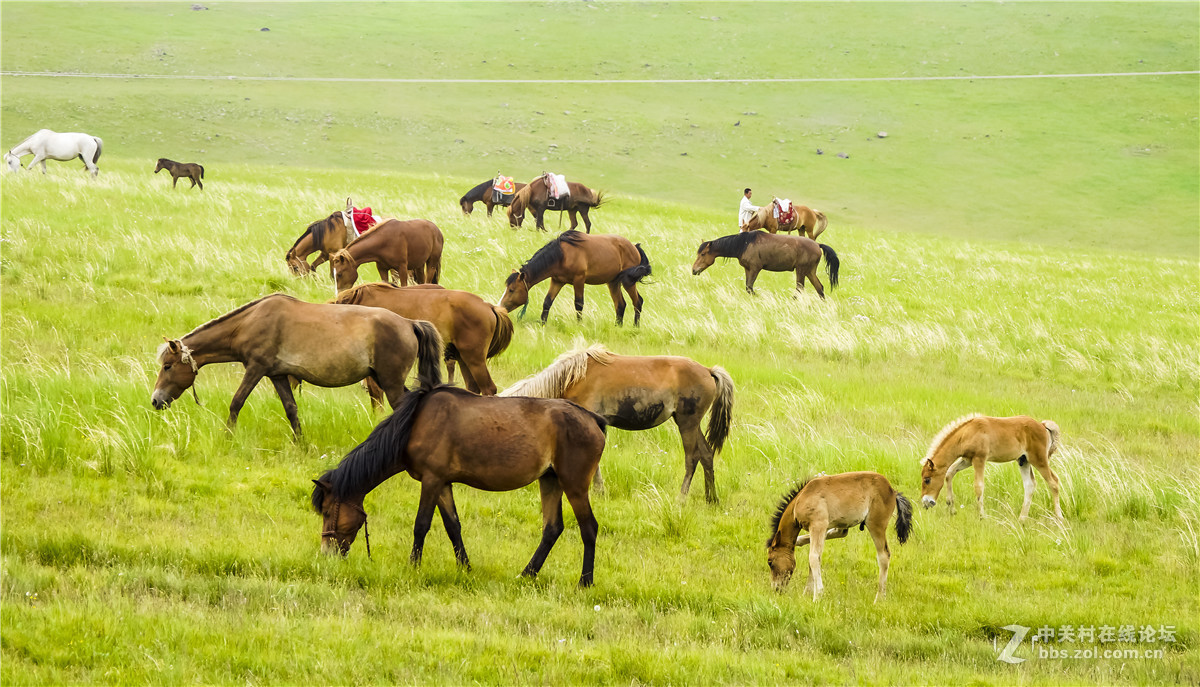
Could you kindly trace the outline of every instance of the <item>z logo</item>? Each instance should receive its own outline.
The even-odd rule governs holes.
[[[1006,630],[1013,632],[1013,636],[1008,643],[1000,653],[997,660],[1011,664],[1018,664],[1023,662],[1027,659],[1015,657],[1012,655],[1019,646],[1031,628],[1014,624],[1000,628]]]

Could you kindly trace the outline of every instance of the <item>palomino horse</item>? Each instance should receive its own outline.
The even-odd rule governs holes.
[[[349,240],[347,232],[348,222],[346,212],[337,211],[325,218],[310,224],[285,255],[285,260],[294,274],[304,276],[329,259],[335,253],[345,248]],[[307,259],[314,252],[318,253],[317,259],[310,265]],[[331,278],[333,275],[333,269],[331,264]]]
[[[367,515],[363,507],[364,496],[391,476],[404,471],[422,484],[410,560],[418,565],[436,505],[461,567],[470,567],[452,491],[453,482],[488,491],[511,491],[539,481],[543,526],[542,541],[522,574],[534,578],[563,530],[562,499],[564,493],[576,516],[585,548],[579,586],[591,586],[598,524],[591,510],[589,491],[605,445],[605,419],[567,401],[552,399],[482,397],[457,388],[443,386],[433,389],[425,387],[407,394],[393,413],[382,422],[334,468],[315,481],[311,500],[313,508],[323,516],[322,552],[346,555],[360,528],[366,525]]]
[[[468,390],[485,395],[495,395],[497,390],[486,365],[486,360],[505,351],[512,339],[513,324],[504,308],[489,304],[477,295],[464,291],[444,289],[435,285],[420,285],[434,288],[402,287],[380,282],[360,285],[339,293],[333,302],[385,308],[408,319],[431,321],[437,329],[445,346],[445,356],[449,381],[453,382],[455,361],[461,361],[464,380]]]
[[[704,467],[706,500],[711,503],[717,502],[713,465],[714,455],[721,450],[729,432],[734,398],[734,385],[728,373],[719,366],[708,368],[688,358],[672,356],[619,356],[598,345],[562,354],[546,369],[507,388],[501,395],[567,399],[603,416],[610,426],[625,430],[647,430],[673,419],[677,425],[685,454],[685,474],[680,494],[686,497],[698,463]],[[711,410],[706,434],[700,430],[703,416]]]
[[[545,231],[544,214],[547,210],[567,211],[571,221],[570,229],[574,230],[578,226],[577,213],[583,217],[586,233],[590,233],[591,225],[588,212],[593,208],[600,207],[604,199],[603,192],[594,191],[581,183],[568,182],[570,197],[558,206],[550,206],[549,188],[544,175],[534,180],[523,189],[518,191],[508,211],[510,227],[516,228],[522,226],[526,211],[531,211],[536,219],[536,228]]]
[[[390,281],[389,274],[393,270],[399,273],[400,286],[407,286],[410,270],[417,284],[429,283],[437,284],[439,280],[444,238],[439,228],[431,221],[422,219],[406,220],[387,219],[381,222],[348,244],[346,248],[334,254],[330,260],[338,292],[351,288],[358,279],[358,267],[364,263],[375,262],[381,281]]]
[[[165,168],[172,176],[172,187],[175,188],[179,177],[188,178],[191,182],[191,188],[195,188],[198,184],[203,191],[203,185],[202,181],[204,174],[204,169],[202,165],[195,163],[180,163],[164,158],[159,158],[154,173],[156,174]]]
[[[200,368],[211,363],[241,362],[246,372],[233,398],[227,425],[233,429],[247,397],[264,376],[269,378],[281,400],[294,433],[299,437],[301,430],[289,377],[323,387],[344,387],[370,377],[382,388],[394,409],[406,389],[405,380],[417,360],[420,379],[440,382],[441,341],[434,326],[428,322],[414,322],[382,309],[357,306],[307,303],[283,294],[272,294],[244,305],[197,328],[179,339],[169,339],[157,352],[161,366],[150,403],[161,411],[193,385]]]
[[[774,516],[771,529],[773,534],[768,543],[768,563],[774,588],[780,592],[784,591],[796,566],[795,548],[809,544],[809,576],[805,594],[811,593],[814,600],[823,592],[821,556],[825,540],[846,537],[851,527],[868,528],[875,545],[880,573],[876,601],[886,595],[886,583],[890,557],[886,534],[887,525],[893,513],[897,513],[895,529],[899,543],[904,544],[910,535],[912,523],[912,510],[909,500],[894,489],[885,477],[877,473],[864,471],[814,477],[795,488],[782,499]]]
[[[760,207],[756,214],[742,227],[742,231],[750,231],[762,228],[770,233],[797,231],[799,236],[807,233],[809,238],[815,240],[827,228],[828,220],[824,213],[806,206],[792,205],[793,212],[787,223],[781,225],[775,215],[773,206],[779,201],[776,197],[770,205]]]
[[[493,208],[498,205],[505,207],[503,203],[494,203],[492,191],[494,180],[490,179],[474,187],[461,197],[459,203],[464,215],[470,215],[476,202],[481,202],[486,206],[488,218],[492,216]],[[526,187],[525,183],[515,182],[515,188],[517,192]]]
[[[10,150],[4,156],[4,161],[13,173],[20,169],[20,158],[28,154],[33,154],[33,159],[27,169],[32,170],[36,164],[41,163],[42,173],[46,173],[46,160],[67,161],[79,158],[95,178],[98,174],[98,168],[96,164],[102,152],[102,140],[98,137],[83,133],[58,133],[45,128],[38,131]]]
[[[635,325],[639,324],[644,302],[637,289],[637,283],[651,274],[651,267],[646,253],[627,239],[616,235],[598,235],[594,237],[571,229],[544,245],[523,265],[506,279],[506,289],[499,304],[510,311],[519,306],[528,306],[530,287],[549,278],[551,283],[544,301],[541,321],[545,324],[552,304],[559,291],[567,284],[573,284],[577,319],[582,319],[585,284],[607,284],[615,307],[617,324],[622,324],[626,305],[621,289],[628,293],[635,309]]]
[[[697,250],[697,256],[692,268],[693,275],[698,275],[714,263],[717,257],[736,258],[745,269],[746,290],[753,295],[753,287],[760,271],[795,271],[797,291],[802,291],[805,277],[811,282],[820,297],[824,298],[823,286],[817,275],[817,268],[823,254],[825,259],[832,289],[837,286],[840,261],[832,248],[824,244],[820,244],[806,237],[770,234],[757,230],[723,237],[702,243]]]
[[[984,471],[986,462],[999,463],[1017,461],[1021,472],[1025,495],[1019,519],[1027,519],[1035,486],[1032,471],[1035,467],[1049,486],[1055,515],[1059,521],[1063,520],[1059,499],[1060,481],[1049,465],[1049,459],[1060,446],[1060,428],[1051,420],[1040,421],[1028,416],[998,418],[972,414],[958,419],[945,426],[934,439],[922,463],[922,503],[927,509],[934,506],[943,484],[947,490],[947,505],[951,514],[955,513],[952,479],[960,471],[974,465],[978,514],[983,517]]]

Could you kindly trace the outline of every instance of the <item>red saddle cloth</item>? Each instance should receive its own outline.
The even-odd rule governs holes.
[[[364,208],[353,208],[352,213],[356,234],[360,235],[376,223],[372,210],[369,206]]]
[[[780,225],[786,225],[792,223],[795,219],[798,212],[793,204],[788,200],[783,200],[775,199],[773,202],[773,209],[775,217]]]

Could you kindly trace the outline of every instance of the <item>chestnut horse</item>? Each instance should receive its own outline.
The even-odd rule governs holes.
[[[165,168],[172,176],[172,187],[175,188],[177,184],[178,178],[183,177],[188,178],[191,182],[190,188],[194,188],[198,185],[203,191],[203,185],[202,181],[204,174],[204,170],[203,166],[197,163],[180,163],[164,158],[160,158],[157,162],[156,168],[154,172],[156,174]]]
[[[490,179],[474,187],[461,197],[459,201],[461,209],[465,215],[470,215],[476,202],[483,202],[487,210],[487,217],[491,217],[495,206],[505,207],[504,203],[494,203],[492,191],[494,180]],[[514,181],[515,189],[519,194],[521,189],[525,188],[526,184]]]
[[[388,283],[379,282],[360,285],[339,293],[333,302],[384,308],[409,319],[430,321],[437,329],[445,346],[445,357],[449,381],[453,383],[455,361],[461,361],[464,381],[468,390],[485,395],[495,395],[497,390],[486,365],[486,360],[505,351],[512,339],[513,324],[504,308],[491,305],[475,294],[463,291],[445,289],[435,285],[420,285],[427,288],[410,287],[402,288]]]
[[[570,197],[560,202],[559,206],[550,206],[549,188],[544,175],[535,179],[517,193],[508,210],[510,227],[515,228],[522,226],[526,211],[531,211],[536,219],[536,228],[545,231],[544,214],[547,210],[567,211],[571,221],[570,229],[574,230],[578,226],[577,213],[582,216],[586,233],[590,233],[591,225],[588,212],[593,208],[600,207],[604,200],[603,192],[594,191],[581,183],[568,182]]]
[[[167,339],[156,354],[161,366],[151,397],[152,406],[161,411],[193,385],[200,368],[211,363],[242,362],[246,372],[233,398],[227,423],[231,430],[236,426],[238,415],[251,391],[265,376],[272,381],[296,437],[301,431],[289,377],[323,387],[342,387],[370,377],[382,388],[394,409],[406,389],[405,380],[417,360],[420,379],[440,382],[441,341],[434,326],[428,322],[415,322],[378,308],[307,303],[283,294],[271,294],[244,305],[193,330],[179,339]]]
[[[310,224],[285,255],[285,260],[294,274],[304,276],[329,259],[333,254],[345,248],[349,240],[347,229],[349,225],[345,212],[339,211]],[[307,260],[308,256],[315,252],[319,253],[317,259],[310,265]],[[333,269],[331,264],[331,277],[333,274]]]
[[[545,324],[552,304],[559,291],[567,284],[573,284],[577,319],[582,319],[585,284],[607,284],[615,307],[617,325],[622,324],[626,305],[621,289],[628,293],[635,309],[635,325],[639,324],[644,301],[637,289],[637,283],[651,274],[651,267],[646,253],[627,239],[616,235],[598,235],[594,237],[570,229],[544,245],[523,265],[508,276],[500,305],[510,311],[519,306],[528,306],[530,288],[543,280],[550,279],[551,283],[544,301],[541,321]]]
[[[697,256],[692,268],[693,275],[698,275],[714,263],[717,257],[736,258],[745,269],[745,281],[747,293],[754,294],[753,287],[760,271],[795,271],[797,291],[802,291],[805,277],[812,283],[820,298],[825,299],[823,286],[817,275],[817,268],[823,254],[825,259],[832,289],[837,286],[840,261],[832,248],[824,244],[819,244],[807,237],[770,234],[756,230],[723,237],[702,243],[697,250]]]
[[[951,514],[955,513],[952,479],[958,472],[974,466],[978,515],[983,516],[984,470],[987,462],[999,463],[1017,461],[1021,472],[1025,494],[1019,520],[1027,519],[1035,486],[1032,471],[1035,467],[1046,482],[1050,491],[1055,515],[1059,521],[1064,520],[1059,501],[1060,481],[1049,465],[1049,459],[1059,447],[1061,433],[1057,424],[1051,420],[1040,421],[1028,416],[998,418],[972,414],[958,419],[945,426],[934,439],[922,463],[922,502],[927,509],[934,506],[943,484],[947,490],[947,505]]]
[[[647,430],[673,419],[677,425],[685,455],[685,474],[680,494],[686,498],[697,464],[703,465],[705,476],[705,494],[708,502],[717,503],[713,465],[714,457],[722,448],[730,430],[734,392],[733,380],[721,366],[706,367],[688,358],[672,356],[619,356],[598,345],[562,354],[546,369],[509,387],[500,395],[567,399],[603,416],[610,426],[625,430]],[[707,435],[700,428],[706,411],[709,415]]]
[[[310,503],[322,517],[322,552],[346,555],[360,528],[366,527],[365,495],[391,476],[404,471],[421,484],[410,561],[419,565],[435,505],[439,511],[460,566],[470,567],[452,491],[453,482],[488,491],[512,491],[537,481],[540,489],[543,526],[541,542],[521,575],[535,578],[563,529],[562,498],[564,493],[576,516],[585,548],[579,586],[591,586],[598,524],[591,510],[589,491],[605,445],[605,419],[572,403],[555,399],[481,397],[457,388],[444,386],[432,389],[425,387],[407,394],[395,410],[334,468],[315,481]]]
[[[428,283],[437,284],[439,280],[444,238],[439,228],[431,221],[422,219],[406,220],[387,219],[381,222],[348,244],[346,248],[334,254],[330,260],[338,292],[350,288],[358,280],[358,267],[364,263],[375,262],[381,281],[390,281],[389,272],[393,270],[399,273],[400,286],[407,286],[410,270],[416,284]]]
[[[809,544],[809,576],[805,594],[811,593],[814,600],[823,592],[821,556],[825,540],[845,537],[853,526],[868,530],[875,544],[880,573],[876,601],[886,596],[886,583],[890,557],[886,534],[887,525],[893,513],[897,513],[895,529],[899,543],[904,544],[910,535],[912,524],[912,511],[910,501],[894,489],[885,477],[875,472],[853,472],[811,478],[783,497],[774,515],[771,528],[773,534],[767,545],[772,584],[777,592],[784,592],[796,566],[795,548]]]
[[[801,205],[793,205],[794,214],[788,223],[781,225],[775,215],[772,207],[779,199],[773,199],[772,204],[760,207],[742,229],[743,232],[762,229],[770,233],[798,231],[798,235],[803,235],[807,232],[808,238],[815,240],[827,228],[828,220],[825,214],[817,210]]]

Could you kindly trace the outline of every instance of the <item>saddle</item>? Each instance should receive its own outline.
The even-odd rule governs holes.
[[[545,172],[541,178],[545,183],[548,191],[547,202],[547,209],[559,209],[564,208],[570,202],[570,191],[564,175]]]
[[[504,176],[497,174],[493,181],[492,192],[492,203],[504,206],[510,206],[516,191],[513,177]]]
[[[773,214],[779,224],[784,225],[791,224],[796,218],[798,212],[790,200],[774,198],[772,202],[773,208]]]
[[[346,227],[348,242],[360,235],[379,222],[381,218],[374,215],[371,207],[357,208],[353,207],[351,199],[348,197],[345,212],[351,216],[352,224]]]

